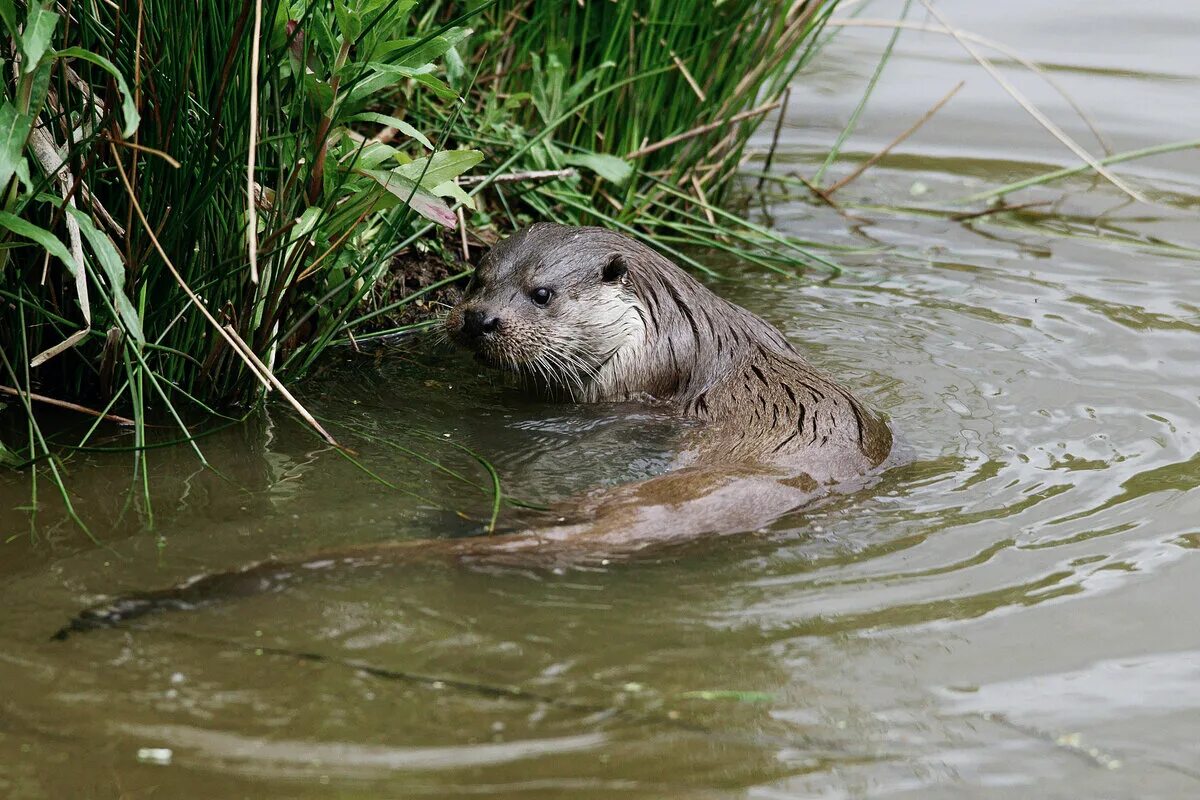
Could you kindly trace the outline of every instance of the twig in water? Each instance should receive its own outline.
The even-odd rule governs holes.
[[[1050,205],[1052,201],[1037,201],[1011,205],[1002,205],[976,211],[968,212],[963,212],[952,214],[949,218],[955,221],[962,221],[975,219],[995,214],[1016,211],[1034,207]]]
[[[316,420],[265,365],[254,352],[251,347],[238,336],[236,330],[230,325],[226,325],[225,329],[229,335],[230,340],[241,352],[243,358],[250,360],[257,368],[305,420],[326,442],[340,450],[345,450]]]
[[[132,426],[136,424],[134,420],[115,414],[106,413],[67,401],[60,400],[35,393],[21,391],[5,385],[0,385],[0,393],[22,398],[74,411],[113,422],[125,426]]]
[[[765,180],[765,174],[770,172],[771,167],[778,145],[783,125],[787,112],[791,91],[790,85],[784,90],[782,104],[776,122],[773,134],[771,146],[766,157],[763,170],[764,176],[760,177],[756,189],[761,190]]]
[[[734,115],[725,119],[698,126],[688,131],[665,138],[655,143],[644,146],[627,154],[626,159],[632,160],[673,145],[699,136],[723,126],[739,122],[749,118],[767,113],[779,107],[782,103],[775,101],[760,106]]]
[[[965,81],[960,81],[920,118],[881,150],[861,164],[848,175],[828,186],[825,190],[830,195],[859,177],[863,173],[884,157],[894,148],[911,136],[931,118],[965,85]]]
[[[852,214],[847,211],[838,203],[824,190],[812,182],[797,174],[793,176],[802,183],[810,192],[832,208],[845,218],[852,221],[859,222],[866,222],[867,220]]]
[[[1135,200],[1147,204],[1152,204],[1147,198],[1128,185],[1106,168],[1043,113],[1010,82],[996,68],[990,61],[976,50],[947,20],[928,0],[921,0],[922,4],[950,33],[969,55],[995,79],[1000,86],[1040,124],[1076,155],[1117,188]]]

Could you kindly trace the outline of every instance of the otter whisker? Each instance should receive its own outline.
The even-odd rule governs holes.
[[[549,349],[543,352],[549,363],[553,364],[561,377],[567,382],[567,386],[573,400],[577,399],[571,386],[577,387],[581,395],[586,396],[587,392],[579,373],[583,372],[589,378],[595,377],[587,369],[587,365],[570,351],[558,351]]]
[[[577,401],[572,384],[576,385],[583,394],[583,385],[576,375],[570,371],[553,350],[546,349],[541,352],[540,363],[545,365],[547,372],[560,380],[552,381],[563,386],[573,402]]]

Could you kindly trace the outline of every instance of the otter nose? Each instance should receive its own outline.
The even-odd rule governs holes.
[[[478,336],[496,331],[500,325],[499,318],[476,309],[471,309],[464,312],[463,319],[463,332],[471,336]]]

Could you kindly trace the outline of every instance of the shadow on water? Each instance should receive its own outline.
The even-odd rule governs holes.
[[[182,447],[150,454],[149,506],[128,452],[78,451],[67,461],[72,497],[101,544],[96,546],[66,520],[43,479],[34,515],[27,479],[0,472],[0,631],[0,793],[6,797],[155,796],[712,797],[1188,797],[1200,790],[1200,631],[1185,611],[1200,604],[1200,365],[1200,267],[1194,216],[1200,196],[1193,150],[1120,167],[1156,203],[1134,206],[1107,183],[1080,175],[1011,197],[1049,205],[964,220],[927,209],[1065,164],[1067,157],[943,36],[905,33],[839,170],[876,152],[962,76],[969,85],[910,141],[836,196],[864,222],[783,193],[763,197],[767,220],[781,231],[838,245],[842,274],[799,281],[722,262],[721,271],[743,278],[714,288],[765,316],[890,417],[914,458],[867,490],[829,498],[734,540],[702,542],[643,560],[586,570],[481,570],[403,565],[303,573],[269,593],[55,643],[46,638],[70,613],[104,595],[164,586],[198,573],[345,544],[479,534],[493,513],[493,483],[474,453],[496,466],[505,498],[537,504],[662,472],[675,459],[679,423],[661,410],[532,401],[467,360],[423,344],[334,359],[301,389],[306,401],[354,452],[353,461],[325,445],[277,405],[201,440],[213,472]],[[1152,10],[1090,3],[1088,32],[1072,45],[1042,5],[947,7],[957,23],[1010,43],[1044,63],[1124,150],[1198,135],[1195,89],[1192,5],[1174,1]],[[848,28],[796,83],[774,170],[811,176],[858,98],[887,31]],[[1022,88],[1056,120],[1072,114],[1057,94],[1035,82]],[[59,443],[78,442],[78,420],[54,421]],[[500,524],[527,512],[504,503]]]

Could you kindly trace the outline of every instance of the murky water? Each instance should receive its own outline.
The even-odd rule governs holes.
[[[1082,176],[1013,199],[1049,203],[1014,215],[964,220],[849,208],[862,222],[801,198],[773,200],[762,212],[780,230],[862,249],[837,256],[848,269],[834,280],[798,282],[722,261],[745,282],[717,287],[773,321],[891,417],[915,459],[868,492],[839,498],[758,533],[649,562],[561,574],[386,568],[298,579],[281,592],[52,643],[47,637],[73,610],[102,594],[166,585],[189,574],[340,543],[472,533],[492,512],[486,474],[455,442],[493,460],[512,496],[537,502],[654,473],[671,460],[673,421],[654,410],[550,405],[527,401],[448,352],[392,352],[333,363],[304,395],[371,474],[325,447],[281,409],[204,439],[203,451],[222,475],[201,469],[187,449],[155,451],[151,458],[152,531],[125,453],[82,452],[69,463],[74,497],[100,545],[62,519],[45,480],[37,488],[46,508],[32,518],[27,485],[1,474],[0,795],[7,797],[609,797],[1182,798],[1200,795],[1200,232],[1200,155],[1194,150],[1123,165],[1120,172],[1156,203],[1131,205],[1112,185]],[[1010,44],[1043,63],[1122,150],[1200,136],[1200,10],[1187,0],[1141,5],[1103,3],[938,4],[956,24]],[[847,157],[863,159],[905,128],[962,77],[968,86],[907,144],[836,197],[848,205],[934,205],[1073,160],[945,36],[905,33]],[[796,85],[775,172],[812,174],[858,96],[887,32],[856,28],[839,37]],[[1095,150],[1061,98],[1034,77],[1013,73],[1024,92]],[[400,448],[416,450],[460,474],[440,472]],[[878,3],[864,17],[894,17],[897,7]]]

